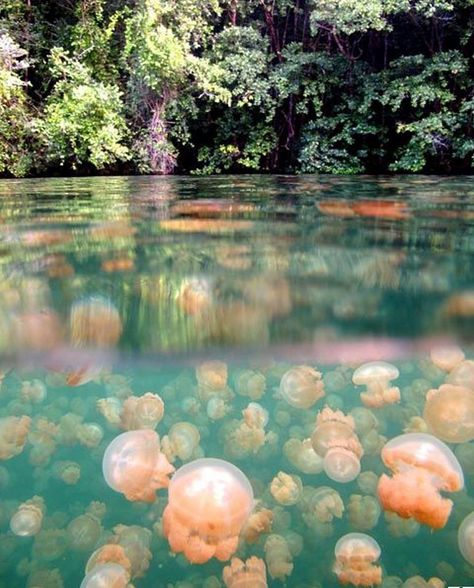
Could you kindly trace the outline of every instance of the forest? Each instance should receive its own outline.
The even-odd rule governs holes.
[[[337,174],[420,173],[472,173],[474,157],[474,0],[0,0],[0,177],[115,174],[323,173]]]

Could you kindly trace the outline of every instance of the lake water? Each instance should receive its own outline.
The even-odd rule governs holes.
[[[157,489],[155,502],[137,500],[145,481],[130,499],[105,483],[102,462],[107,447],[119,434],[147,426],[161,436],[161,455],[176,467],[202,457],[219,458],[236,465],[250,481],[255,501],[251,506],[267,521],[258,532],[242,531],[236,555],[244,560],[254,555],[266,561],[268,586],[295,588],[332,588],[340,585],[334,570],[336,541],[349,532],[365,533],[377,541],[382,553],[371,569],[381,565],[384,588],[438,587],[433,576],[452,586],[474,586],[474,568],[460,554],[457,537],[459,525],[474,509],[474,339],[474,181],[467,177],[400,176],[396,177],[226,176],[206,178],[91,178],[0,181],[0,376],[0,588],[79,588],[91,553],[104,546],[116,545],[127,563],[120,562],[134,587],[218,588],[227,563],[214,558],[192,566],[182,553],[172,553],[162,519],[168,500],[167,489]],[[445,440],[463,468],[464,489],[441,494],[455,503],[445,526],[439,530],[381,509],[376,483],[383,474],[393,475],[380,456],[386,441],[406,432],[433,434]],[[327,419],[352,427],[351,444],[335,441],[323,451],[344,449],[341,461],[359,462],[362,474],[346,483],[330,479],[314,438],[316,419],[326,405],[335,412]],[[446,383],[466,389],[461,409],[441,403],[442,418],[464,423],[465,437],[456,443],[428,422],[426,393]],[[352,377],[359,365],[385,360],[399,370],[399,376],[373,386],[371,396],[388,393],[379,407],[363,396],[368,384],[353,384]],[[140,409],[145,393],[159,395],[165,410],[161,419],[159,398]],[[428,471],[429,480],[445,490],[439,471]],[[10,530],[15,512],[20,525],[21,537]],[[124,584],[88,583],[87,587],[118,587]],[[401,396],[384,404],[395,386]],[[206,540],[215,548],[217,540],[210,530]],[[438,357],[450,350],[449,367]],[[397,464],[402,473],[414,466]],[[474,553],[474,527],[469,538]],[[255,579],[244,586],[260,587]]]

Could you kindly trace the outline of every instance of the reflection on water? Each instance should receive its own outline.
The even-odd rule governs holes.
[[[474,580],[473,490],[474,470],[473,256],[474,188],[470,178],[404,177],[250,177],[200,178],[104,178],[1,181],[0,320],[0,587],[55,588],[84,585],[184,588],[225,586],[331,588],[341,584],[410,588],[468,584]]]

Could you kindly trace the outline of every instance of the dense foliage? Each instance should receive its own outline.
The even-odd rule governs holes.
[[[413,172],[462,173],[472,171],[474,156],[474,0],[2,0],[0,7],[0,175],[13,176],[62,173],[220,173],[253,171],[348,174],[352,173]]]

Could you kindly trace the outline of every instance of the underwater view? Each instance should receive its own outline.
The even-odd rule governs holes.
[[[335,588],[342,585],[393,588],[433,588],[474,586],[474,188],[473,177],[402,176],[257,176],[68,178],[0,181],[0,588],[266,588]]]

